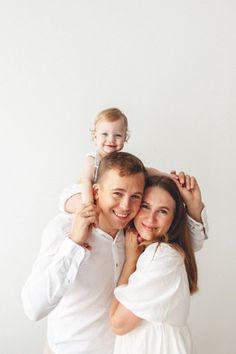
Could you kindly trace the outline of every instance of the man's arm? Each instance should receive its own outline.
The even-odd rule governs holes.
[[[85,257],[86,251],[85,249],[77,244],[69,238],[62,226],[62,220],[59,216],[52,220],[46,228],[43,235],[41,249],[35,262],[31,273],[22,291],[22,298],[25,314],[32,320],[39,320],[47,315],[55,308],[68,289],[72,287],[73,285],[81,263]]]

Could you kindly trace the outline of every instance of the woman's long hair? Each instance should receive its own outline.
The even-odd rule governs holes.
[[[146,178],[145,189],[149,187],[158,187],[168,192],[171,196],[175,202],[175,209],[174,218],[170,227],[166,235],[165,235],[158,241],[163,242],[170,244],[184,256],[185,265],[188,278],[190,293],[194,293],[198,289],[197,285],[198,275],[196,261],[191,242],[189,229],[187,223],[187,215],[185,205],[183,199],[180,194],[179,190],[176,184],[170,177],[164,176],[150,176]]]

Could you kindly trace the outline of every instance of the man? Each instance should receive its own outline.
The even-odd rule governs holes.
[[[23,289],[22,296],[25,312],[30,319],[38,320],[48,315],[48,344],[54,354],[112,354],[114,337],[109,326],[108,317],[109,306],[113,295],[113,291],[119,277],[124,261],[124,236],[123,229],[134,217],[138,211],[142,200],[146,171],[141,161],[133,155],[123,152],[114,152],[103,158],[99,167],[97,183],[93,186],[96,206],[92,204],[83,206],[79,213],[75,215],[72,229],[72,215],[64,213],[60,214],[46,227],[43,237],[41,249],[30,276]],[[204,239],[202,225],[197,222],[195,227],[192,221],[192,226],[194,230],[199,249]]]

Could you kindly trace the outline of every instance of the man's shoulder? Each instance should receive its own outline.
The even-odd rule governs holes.
[[[69,235],[71,230],[72,219],[72,215],[67,213],[58,213],[54,218],[49,221],[44,230],[43,235],[43,241],[51,242],[62,239]]]

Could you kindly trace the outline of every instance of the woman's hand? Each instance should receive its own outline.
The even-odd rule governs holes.
[[[139,243],[139,235],[135,228],[128,228],[125,234],[125,246],[126,262],[134,262],[136,263],[140,255],[143,251],[144,250],[144,246]]]
[[[202,201],[201,192],[199,186],[195,177],[187,175],[183,172],[178,173],[177,175],[175,171],[172,171],[171,176],[172,178],[175,182],[177,186],[186,205],[187,211],[190,216],[195,220],[199,222],[202,222],[201,217],[201,213],[204,207],[204,205]]]

